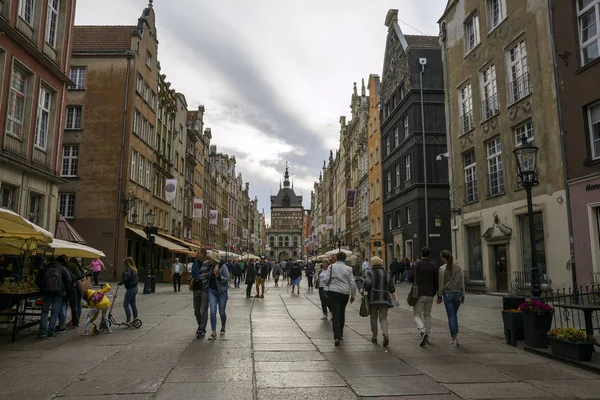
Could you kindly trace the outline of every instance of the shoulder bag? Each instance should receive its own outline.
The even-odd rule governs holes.
[[[329,298],[328,295],[328,288],[331,282],[332,278],[332,274],[333,264],[330,264],[329,267],[330,272],[328,281],[325,285],[323,289],[322,295],[325,302],[326,303],[328,303]]]
[[[367,295],[363,293],[361,295],[361,303],[359,311],[359,315],[362,317],[366,317],[370,316],[370,308],[369,304],[368,295]]]
[[[407,301],[410,306],[415,306],[418,301],[419,297],[419,294],[417,280],[417,267],[416,262],[413,268],[414,280],[414,281],[408,294]]]

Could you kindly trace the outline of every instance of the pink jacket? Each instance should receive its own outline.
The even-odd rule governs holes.
[[[94,272],[99,272],[104,266],[104,265],[100,259],[96,259],[91,262],[92,270]]]

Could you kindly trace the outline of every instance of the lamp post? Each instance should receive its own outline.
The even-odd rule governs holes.
[[[341,228],[338,228],[337,231],[336,237],[338,245],[338,252],[341,252]]]
[[[148,294],[152,293],[151,270],[152,272],[152,248],[155,240],[155,236],[158,232],[158,229],[155,225],[155,220],[156,216],[153,210],[150,210],[145,216],[146,221],[146,226],[144,229],[145,234],[146,232],[149,243],[148,250],[148,258],[146,274],[144,285],[143,294]]]
[[[436,228],[440,228],[442,224],[442,221],[440,216],[438,215],[436,215],[434,221],[434,223]]]
[[[539,183],[537,173],[535,168],[536,162],[536,156],[539,149],[531,144],[524,135],[522,141],[513,151],[516,158],[518,173],[518,180],[522,188],[525,189],[527,196],[527,204],[531,254],[531,288],[533,297],[538,299],[541,295],[540,278],[540,271],[537,262],[534,218],[531,189]]]

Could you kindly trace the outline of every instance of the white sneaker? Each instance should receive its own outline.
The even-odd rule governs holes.
[[[82,336],[89,336],[90,334],[90,332],[88,331],[84,331],[82,334]]]
[[[325,314],[319,319],[323,320],[327,320],[328,316]]]
[[[456,340],[451,340],[449,343],[450,345],[454,347],[458,346],[458,341]]]

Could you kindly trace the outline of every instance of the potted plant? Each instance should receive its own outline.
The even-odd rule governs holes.
[[[506,343],[511,345],[516,346],[518,340],[524,340],[523,321],[523,312],[519,309],[511,309],[509,310],[504,310],[502,313]]]
[[[548,332],[547,335],[552,353],[559,356],[578,361],[590,361],[594,351],[593,347],[595,342],[594,336],[587,336],[585,331],[573,328],[557,328]]]
[[[540,300],[534,299],[529,299],[519,306],[523,316],[523,326],[525,345],[526,346],[534,348],[547,348],[549,344],[547,337],[547,333],[551,327],[554,310],[550,305]]]

